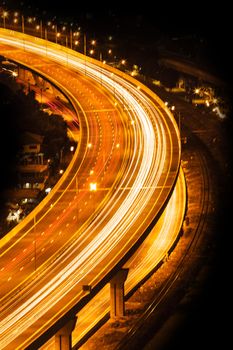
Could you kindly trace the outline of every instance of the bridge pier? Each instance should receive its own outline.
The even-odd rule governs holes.
[[[67,322],[67,324],[58,331],[55,335],[55,350],[71,350],[72,348],[72,331],[74,330],[77,319],[77,317],[75,317]]]
[[[113,318],[124,316],[125,316],[125,312],[124,291],[124,282],[126,281],[128,273],[128,269],[122,269],[117,272],[117,274],[111,279],[110,284],[110,317]]]

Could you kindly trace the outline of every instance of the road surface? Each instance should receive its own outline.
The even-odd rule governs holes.
[[[39,39],[2,29],[0,33],[0,46],[1,54],[31,68],[48,79],[63,91],[72,103],[77,113],[81,129],[80,142],[71,163],[60,180],[50,193],[33,212],[0,241],[1,292],[0,348],[5,349],[23,349],[40,336],[70,310],[83,299],[82,285],[91,285],[93,289],[102,283],[105,277],[111,274],[115,266],[122,263],[124,258],[151,224],[153,220],[158,219],[174,187],[178,173],[180,161],[180,148],[179,133],[173,117],[162,102],[144,86],[126,75],[93,60],[51,43]],[[164,238],[160,237],[162,247],[166,250],[169,238],[164,243]]]

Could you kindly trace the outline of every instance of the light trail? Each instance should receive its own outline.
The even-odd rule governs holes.
[[[149,235],[139,248],[124,266],[124,267],[129,269],[128,277],[125,283],[125,291],[126,295],[159,264],[166,254],[164,250],[164,241],[169,238],[169,235],[172,229],[175,240],[181,227],[181,223],[176,221],[176,217],[179,215],[184,215],[185,209],[185,200],[181,201],[180,198],[185,199],[186,194],[184,174],[181,169],[176,186],[165,210]],[[106,285],[78,314],[78,322],[72,334],[72,346],[76,345],[101,319],[103,319],[110,309],[109,302],[109,285]],[[48,350],[53,349],[54,339],[52,339],[39,349],[43,350]],[[172,246],[167,246],[167,253],[171,247]],[[162,236],[163,241],[159,240]],[[93,313],[95,317],[93,320]],[[91,315],[90,310],[92,310]]]
[[[82,285],[87,283],[93,286],[97,285],[103,277],[137,240],[153,218],[159,212],[162,203],[164,203],[175,180],[179,162],[179,147],[177,127],[173,125],[173,136],[170,130],[173,120],[168,124],[166,119],[171,118],[168,114],[164,115],[145,93],[144,89],[139,89],[121,77],[80,58],[47,46],[42,48],[39,39],[38,43],[31,43],[25,39],[20,41],[16,38],[10,38],[1,34],[0,41],[6,44],[39,54],[42,57],[53,59],[72,70],[84,73],[93,80],[98,82],[111,93],[119,104],[123,103],[128,115],[128,124],[133,119],[135,123],[131,125],[131,131],[124,131],[125,140],[134,149],[127,148],[130,152],[130,157],[124,156],[122,166],[119,171],[114,182],[94,213],[79,228],[72,232],[70,238],[53,259],[49,259],[42,266],[38,274],[29,279],[26,285],[21,286],[22,292],[12,295],[10,300],[14,308],[8,308],[10,302],[5,302],[1,308],[0,337],[1,348],[5,348],[13,342],[17,337],[39,321],[41,317],[50,314],[48,324],[44,324],[38,327],[38,334],[42,331],[39,327],[45,327],[54,322],[69,308],[82,298]],[[66,189],[55,203],[35,225],[41,225],[48,212],[53,212],[55,207],[65,197]],[[177,158],[173,165],[173,146],[176,142]],[[25,340],[18,348],[24,347],[29,340]],[[118,144],[116,140],[117,136],[114,134],[113,146]],[[65,306],[59,307],[62,301],[67,298]],[[13,244],[18,244],[24,238],[20,237]],[[169,175],[173,180],[169,181]]]

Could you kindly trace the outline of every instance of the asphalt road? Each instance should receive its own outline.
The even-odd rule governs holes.
[[[1,39],[1,53],[26,65],[48,77],[67,94],[75,106],[81,126],[81,141],[70,165],[60,180],[45,200],[20,224],[1,241],[1,279],[3,283],[1,290],[1,349],[24,348],[53,324],[83,298],[82,285],[97,286],[104,278],[135,244],[160,210],[167,199],[176,179],[180,156],[179,134],[173,118],[163,104],[145,88],[139,84],[118,76],[116,71],[107,71],[102,64],[96,66],[94,61],[69,56],[70,52],[55,46],[41,48],[38,39],[22,40],[16,36],[11,42]]]

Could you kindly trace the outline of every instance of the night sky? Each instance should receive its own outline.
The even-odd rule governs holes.
[[[229,3],[225,0],[218,3],[199,1],[186,2],[144,1],[138,3],[130,1],[107,1],[91,2],[76,0],[75,2],[70,0],[62,1],[47,1],[43,0],[32,1],[28,0],[22,1],[17,1],[5,0],[5,7],[27,11],[33,15],[42,15],[42,18],[52,18],[55,16],[59,19],[69,22],[74,22],[80,24],[85,31],[90,34],[95,33],[97,38],[103,33],[118,34],[119,38],[132,37],[132,41],[136,40],[140,43],[152,43],[160,38],[169,37],[186,37],[191,35],[203,41],[200,45],[201,57],[206,67],[208,65],[222,77],[227,80],[229,76],[227,70],[230,69],[232,56],[229,52],[229,44],[231,41],[231,31],[232,13]],[[132,45],[132,50],[135,50],[132,42],[127,45]]]

